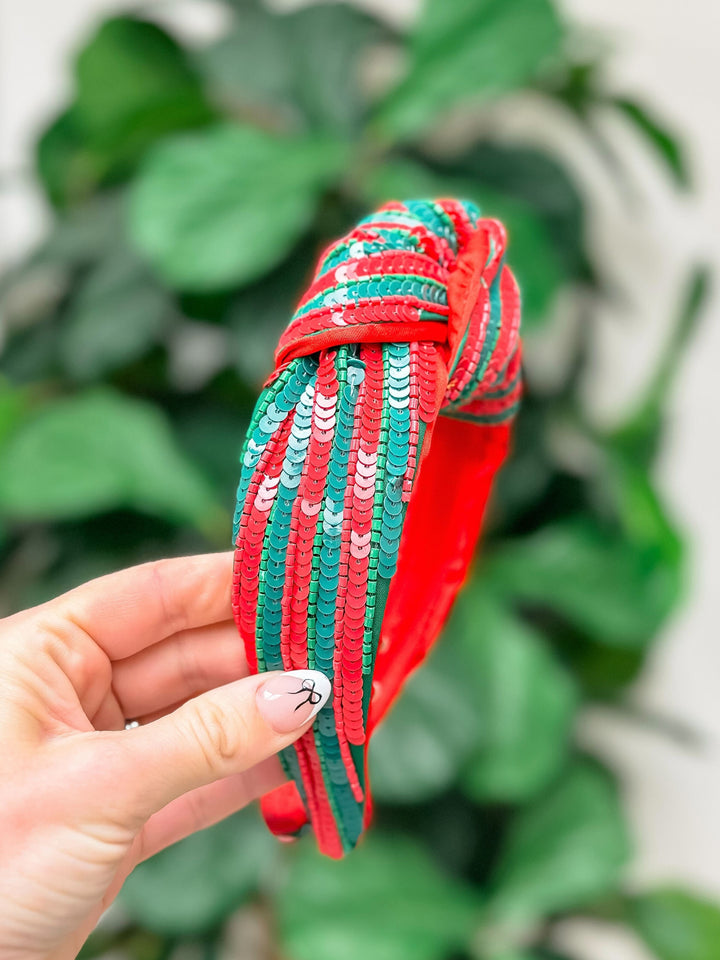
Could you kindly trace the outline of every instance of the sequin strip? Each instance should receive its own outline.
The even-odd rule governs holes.
[[[312,668],[323,671],[333,682],[333,698],[319,713],[312,728],[282,757],[287,772],[298,784],[321,849],[335,857],[353,848],[362,832],[366,794],[364,779],[365,730],[376,651],[388,585],[395,573],[406,508],[411,497],[427,429],[440,413],[491,424],[512,418],[520,396],[518,339],[519,299],[513,277],[504,265],[505,235],[500,223],[482,219],[472,202],[449,200],[388,203],[323,252],[313,281],[301,301],[280,343],[312,342],[312,338],[341,327],[372,324],[380,342],[383,322],[449,321],[448,281],[471,237],[479,238],[483,265],[479,296],[458,344],[447,346],[429,341],[344,343],[287,361],[270,378],[257,404],[242,452],[234,527],[233,611],[253,670]]]

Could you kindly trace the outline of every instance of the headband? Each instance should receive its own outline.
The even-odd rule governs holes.
[[[243,448],[234,525],[233,611],[252,671],[320,669],[333,683],[333,695],[304,736],[280,755],[290,781],[262,799],[263,814],[271,830],[281,836],[295,836],[310,820],[322,853],[338,858],[353,848],[372,815],[365,750],[370,735],[396,697],[405,678],[423,660],[440,631],[472,558],[493,476],[507,453],[510,425],[520,397],[519,294],[514,277],[504,262],[506,239],[502,224],[482,217],[472,202],[443,199],[387,203],[323,251],[315,274],[276,349],[276,367],[259,397]]]

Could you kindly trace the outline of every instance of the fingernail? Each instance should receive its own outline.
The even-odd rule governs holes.
[[[321,672],[313,670],[293,670],[270,678],[258,689],[256,697],[259,711],[272,728],[279,733],[290,733],[314,717],[328,700],[331,692],[331,681]]]

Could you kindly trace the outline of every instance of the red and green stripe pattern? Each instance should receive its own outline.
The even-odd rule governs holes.
[[[497,221],[483,219],[471,202],[445,199],[388,203],[323,252],[311,286],[302,297],[278,348],[279,365],[259,397],[242,452],[233,537],[235,548],[233,610],[253,670],[312,668],[327,674],[333,685],[332,699],[320,710],[311,730],[283,754],[283,763],[298,787],[322,851],[337,858],[354,847],[365,826],[368,785],[365,778],[366,727],[375,659],[387,594],[395,571],[405,515],[426,441],[439,414],[492,424],[511,420],[519,401],[519,298],[515,281],[504,263],[505,235]],[[473,301],[460,329],[455,314],[470,286]],[[472,243],[474,270],[463,255]]]

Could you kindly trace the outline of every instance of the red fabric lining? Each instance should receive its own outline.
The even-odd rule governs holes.
[[[401,322],[366,324],[359,323],[325,330],[316,334],[304,335],[279,347],[275,356],[277,366],[294,359],[344,344],[364,342],[372,343],[429,341],[444,344],[448,337],[448,329],[446,323],[433,321],[421,321],[413,323]]]

